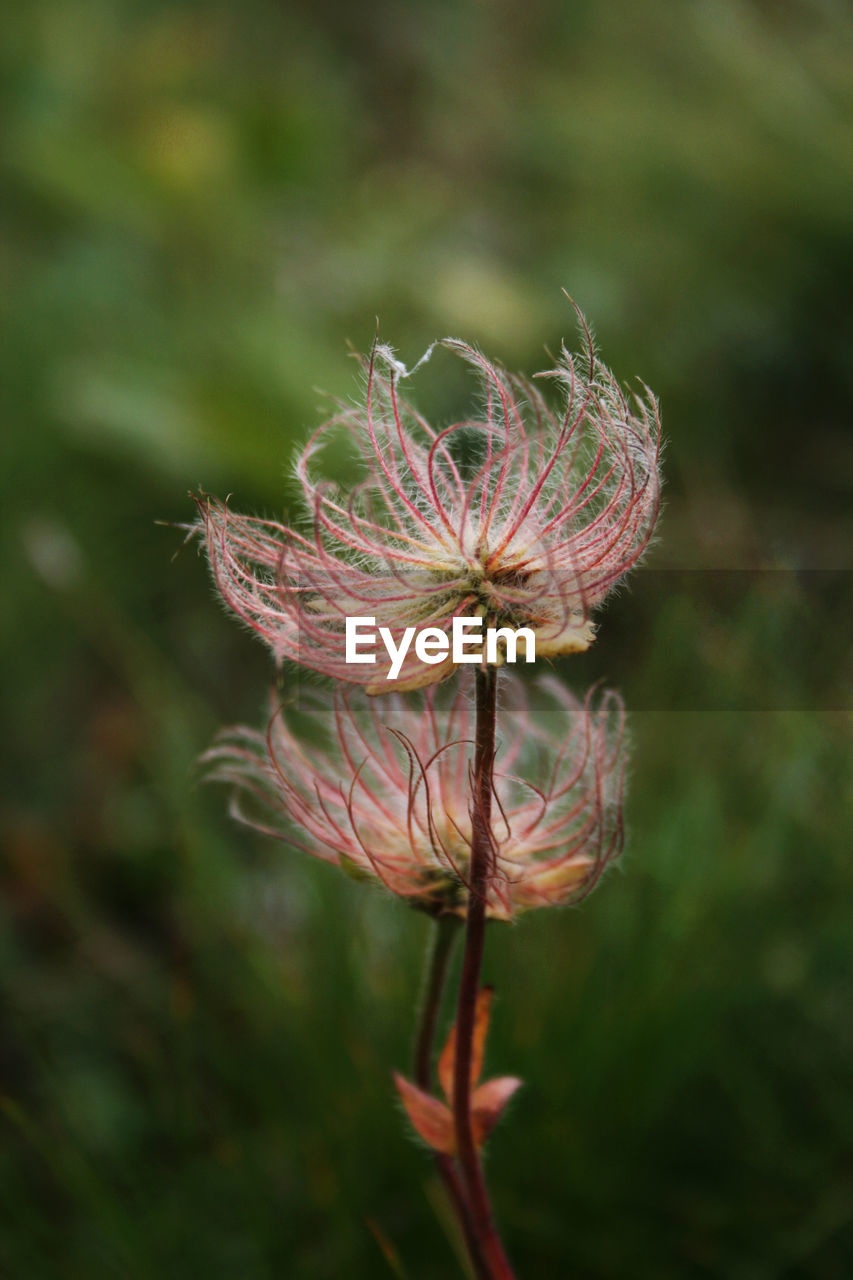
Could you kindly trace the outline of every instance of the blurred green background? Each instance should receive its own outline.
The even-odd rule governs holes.
[[[663,399],[668,500],[656,549],[606,615],[600,647],[558,668],[577,688],[602,675],[622,687],[635,712],[629,849],[621,867],[584,906],[493,931],[485,970],[499,991],[488,1066],[524,1076],[527,1085],[489,1147],[489,1178],[518,1274],[596,1280],[836,1280],[853,1274],[853,971],[849,634],[853,375],[853,15],[844,0],[573,0],[264,3],[37,0],[4,10],[2,50],[2,565],[3,857],[0,887],[0,1274],[18,1278],[444,1277],[464,1274],[429,1162],[408,1134],[391,1091],[390,1069],[406,1068],[429,923],[399,904],[228,823],[224,793],[199,787],[194,762],[221,724],[263,717],[270,669],[265,653],[214,601],[203,561],[164,522],[190,519],[189,487],[232,493],[238,510],[281,513],[293,499],[290,454],[323,414],[321,394],[356,392],[347,344],[366,350],[376,327],[410,364],[434,336],[459,335],[527,374],[574,328],[564,286],[590,316],[606,360],[622,379],[641,375]],[[412,394],[440,420],[466,405],[471,385],[447,364],[426,367]]]

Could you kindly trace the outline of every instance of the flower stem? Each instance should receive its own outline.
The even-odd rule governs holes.
[[[460,924],[457,916],[443,916],[436,920],[414,1052],[413,1076],[416,1084],[426,1092],[430,1092],[432,1057],[435,1031],[450,960]],[[464,1190],[451,1156],[436,1153],[434,1160],[462,1232],[477,1280],[491,1280],[491,1273],[483,1259],[473,1227]]]
[[[472,779],[472,833],[469,888],[464,949],[457,1010],[454,1076],[454,1114],[458,1159],[474,1236],[480,1254],[485,1261],[489,1280],[513,1280],[513,1273],[496,1228],[472,1126],[471,1103],[471,1069],[476,1001],[479,989],[485,936],[487,891],[493,856],[491,820],[494,757],[495,753],[497,671],[493,666],[476,670],[476,708],[475,755]]]
[[[431,1066],[434,1036],[450,959],[460,923],[458,916],[444,915],[435,920],[424,993],[415,1046],[413,1069],[414,1082],[425,1091],[431,1091]]]

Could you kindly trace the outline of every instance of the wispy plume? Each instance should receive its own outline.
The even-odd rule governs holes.
[[[357,665],[346,661],[345,617],[370,615],[399,642],[407,627],[450,629],[454,617],[477,615],[490,627],[531,628],[540,657],[585,650],[594,638],[593,610],[636,563],[649,541],[659,507],[659,421],[656,400],[645,388],[629,397],[597,356],[585,326],[586,348],[576,357],[564,347],[554,367],[537,376],[558,387],[559,406],[550,405],[537,384],[510,373],[464,342],[449,338],[433,345],[447,350],[471,365],[482,387],[477,413],[440,429],[431,426],[401,393],[400,383],[411,376],[388,346],[376,345],[365,363],[364,401],[342,406],[315,433],[295,464],[307,518],[303,529],[235,513],[226,501],[199,496],[200,524],[218,590],[226,604],[267,643],[279,662],[287,658],[341,681],[365,684],[371,693],[388,692],[388,658],[380,652],[374,665]],[[359,478],[347,491],[339,489],[315,470],[320,456],[344,438],[358,454]],[[442,663],[426,665],[409,652],[395,683],[398,691],[438,682],[455,670],[451,653]]]
[[[265,734],[246,728],[229,729],[203,758],[210,777],[234,786],[233,812],[239,818],[357,876],[373,879],[432,914],[465,914],[469,888],[472,833],[470,759],[475,727],[469,677],[447,695],[444,689],[374,701],[356,690],[334,692],[333,705],[304,693],[299,707],[322,740],[309,742],[281,709],[275,709]],[[529,695],[517,675],[504,675],[501,706],[507,722],[506,740],[499,744],[493,779],[492,848],[487,886],[487,915],[504,920],[530,908],[576,900],[594,885],[605,866],[621,851],[625,741],[624,708],[617,694],[606,690],[581,702],[553,677],[538,681]]]

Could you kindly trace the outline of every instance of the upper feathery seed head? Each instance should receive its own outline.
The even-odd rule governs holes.
[[[398,638],[407,626],[450,628],[454,617],[479,615],[487,626],[533,629],[539,656],[584,650],[595,638],[590,613],[639,558],[651,537],[659,505],[659,420],[656,402],[649,391],[629,399],[589,345],[581,357],[572,357],[564,347],[556,367],[541,375],[561,387],[561,408],[551,408],[536,385],[510,373],[458,339],[437,343],[473,366],[482,386],[482,408],[476,417],[435,429],[400,395],[399,384],[408,374],[387,346],[376,345],[365,365],[365,395],[359,405],[343,405],[313,436],[295,464],[309,518],[304,532],[276,522],[237,515],[216,498],[199,497],[200,522],[217,585],[225,602],[267,642],[278,660],[289,658],[341,680],[365,684],[370,692],[407,689],[441,680],[455,668],[452,659],[427,667],[409,653],[395,685],[389,686],[381,654],[375,665],[353,665],[345,659],[346,616],[372,616]],[[342,428],[359,456],[361,477],[347,493],[314,475],[314,459]]]

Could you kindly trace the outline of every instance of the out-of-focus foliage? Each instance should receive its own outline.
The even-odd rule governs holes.
[[[196,553],[156,522],[189,519],[188,486],[233,493],[241,509],[280,512],[293,497],[288,458],[332,395],[354,390],[346,342],[364,351],[376,324],[410,364],[436,335],[457,334],[528,374],[549,363],[541,348],[574,336],[564,285],[595,324],[606,360],[624,378],[641,374],[663,399],[669,496],[657,551],[605,616],[600,645],[558,669],[576,687],[604,675],[633,700],[635,746],[625,867],[578,911],[535,914],[491,937],[486,971],[499,987],[489,1067],[528,1081],[490,1149],[489,1171],[509,1249],[522,1276],[837,1280],[853,1270],[853,950],[849,717],[852,678],[842,664],[849,626],[853,226],[853,17],[842,0],[427,3],[155,3],[151,0],[38,0],[3,12],[0,294],[5,420],[2,473],[3,864],[0,885],[0,1271],[16,1280],[117,1277],[441,1277],[462,1272],[440,1194],[394,1103],[390,1068],[406,1069],[427,920],[227,823],[223,796],[198,789],[193,762],[221,723],[262,718],[270,672],[262,649],[219,611]],[[463,407],[471,385],[438,361],[424,369],[413,394],[438,420]]]

